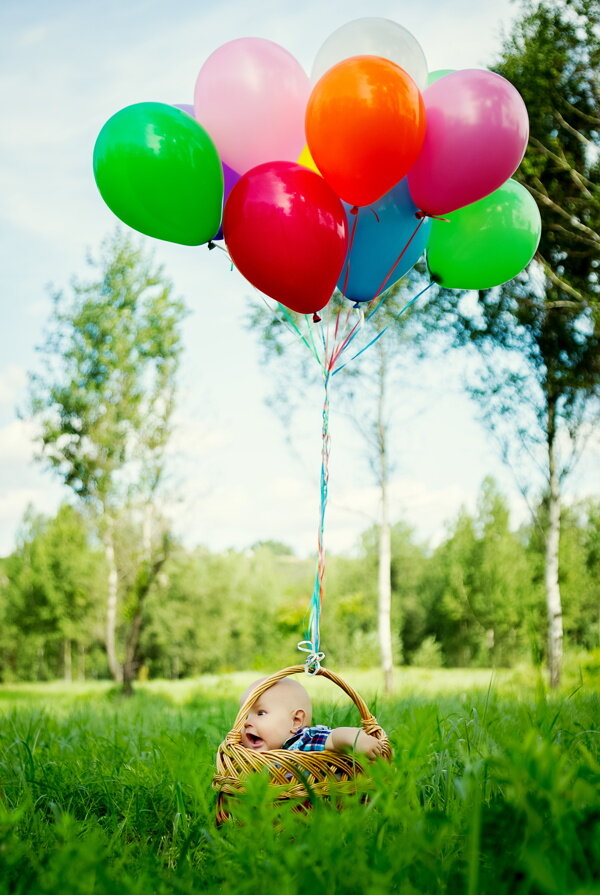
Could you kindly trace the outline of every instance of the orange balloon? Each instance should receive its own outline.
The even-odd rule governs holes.
[[[321,174],[339,196],[351,205],[366,206],[380,198],[405,176],[416,160],[423,144],[426,124],[424,103],[420,91],[410,76],[397,64],[378,56],[357,56],[346,59],[329,69],[316,84],[309,98],[305,122],[308,147]]]

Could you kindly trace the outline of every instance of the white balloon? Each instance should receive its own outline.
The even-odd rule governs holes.
[[[388,59],[402,67],[412,78],[421,91],[427,86],[428,67],[424,53],[416,38],[404,27],[388,19],[375,17],[365,17],[347,23],[336,30],[327,38],[317,53],[312,69],[311,80],[313,84],[329,69],[342,60],[359,55],[374,55]]]

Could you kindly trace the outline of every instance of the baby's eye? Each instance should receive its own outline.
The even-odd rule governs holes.
[[[257,712],[258,716],[260,716],[266,714],[266,711],[264,710],[260,710]]]

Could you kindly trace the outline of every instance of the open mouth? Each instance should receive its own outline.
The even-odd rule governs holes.
[[[259,749],[264,746],[264,740],[258,736],[254,734],[246,732],[245,735],[247,742],[246,744],[248,748],[255,749]]]

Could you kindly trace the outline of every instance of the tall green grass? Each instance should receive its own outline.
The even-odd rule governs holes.
[[[364,787],[369,799],[346,797],[343,805],[320,802],[304,815],[272,806],[267,780],[256,774],[249,782],[247,796],[236,801],[235,820],[218,829],[214,823],[214,796],[210,787],[216,748],[236,717],[238,687],[253,678],[252,674],[172,688],[166,685],[144,688],[128,701],[104,687],[4,689],[0,722],[0,891],[14,893],[239,893],[245,895],[318,892],[378,895],[424,893],[589,895],[600,892],[600,832],[599,697],[589,686],[551,697],[540,684],[519,694],[494,686],[435,694],[432,676],[429,689],[386,700],[370,692],[371,705],[394,743],[393,763],[376,762]],[[325,723],[355,723],[353,709],[324,690],[317,693],[316,720]]]

